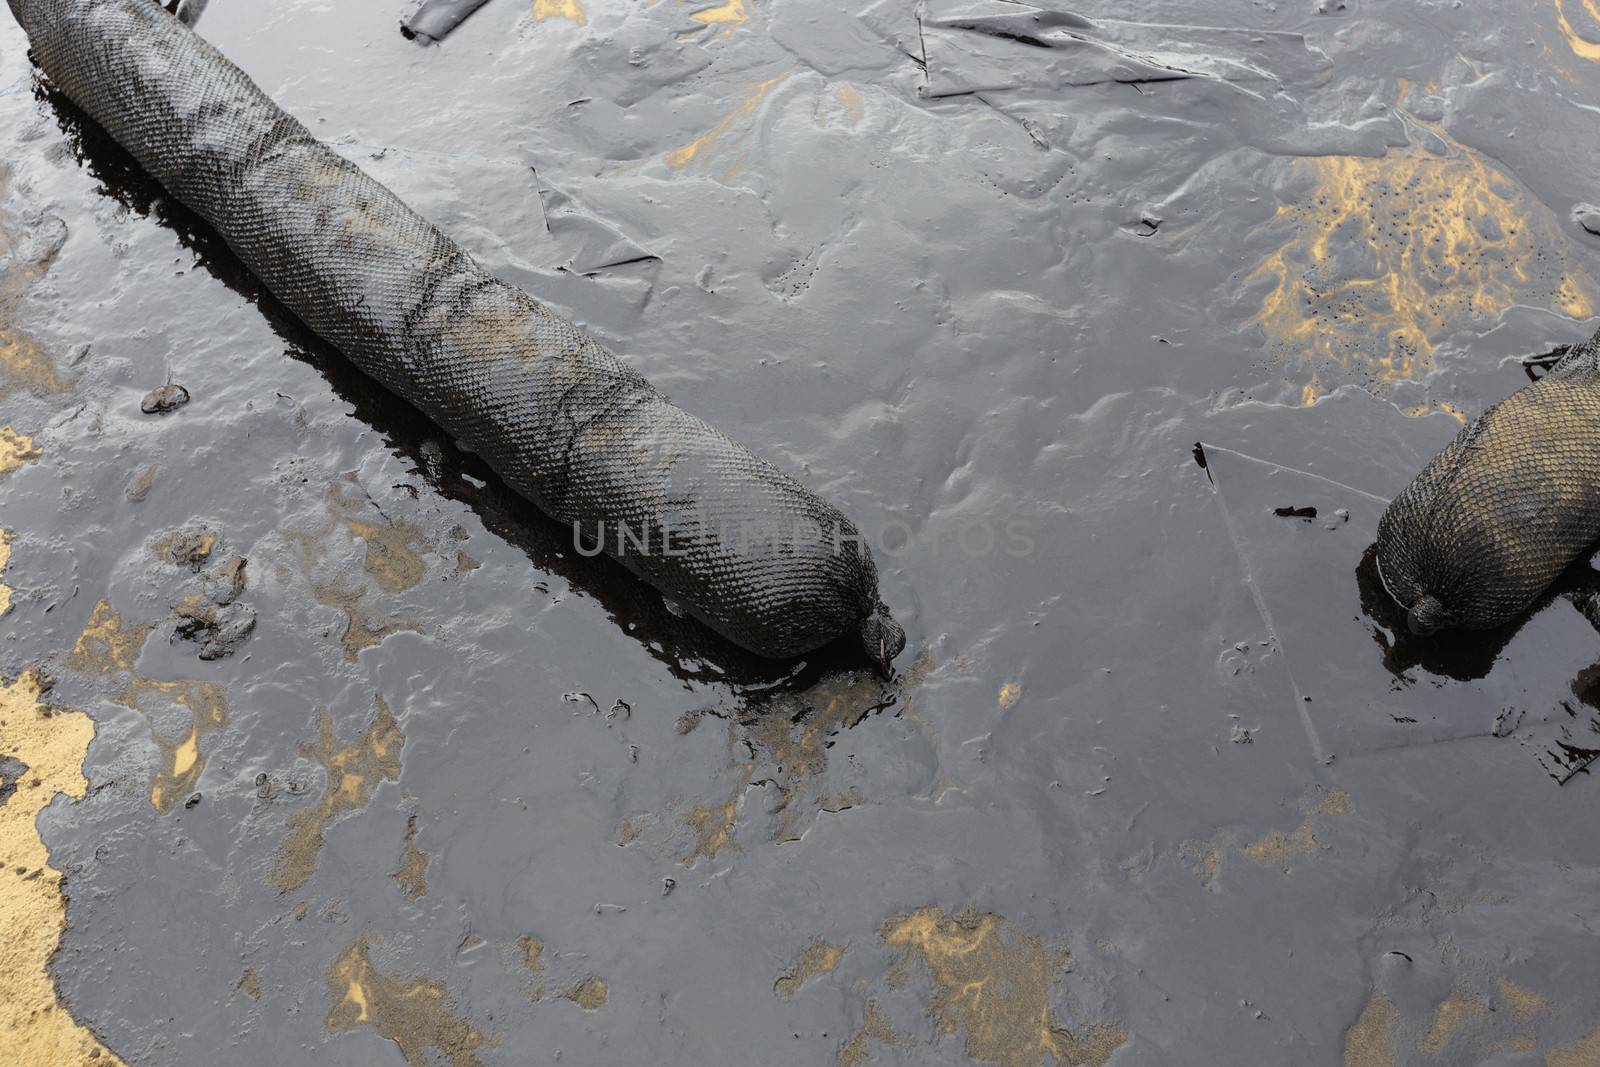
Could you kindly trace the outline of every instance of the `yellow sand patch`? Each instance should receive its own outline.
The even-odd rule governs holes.
[[[11,531],[0,528],[0,578],[2,578],[5,570],[9,563],[13,535]],[[0,579],[0,616],[4,616],[10,609],[13,590]]]
[[[36,825],[37,816],[58,792],[74,799],[83,797],[87,784],[80,768],[95,731],[93,721],[80,712],[42,707],[38,677],[26,672],[9,685],[0,682],[0,756],[26,767],[13,782],[1,777],[8,795],[0,794],[0,845],[6,860],[0,872],[0,970],[0,1030],[10,1062],[46,1065],[106,1064],[121,1067],[121,1061],[74,1020],[60,1002],[48,967],[67,922],[60,872],[52,867]]]
[[[582,0],[533,0],[532,15],[535,22],[554,18],[570,20],[580,27],[586,24],[586,11]]]
[[[737,27],[749,21],[751,16],[748,0],[724,0],[710,7],[702,7],[691,14],[689,18],[705,27],[715,27],[716,33],[712,36],[724,36],[730,33]],[[688,0],[692,4],[701,4],[704,0]]]
[[[36,447],[31,437],[17,432],[9,426],[2,426],[0,430],[0,477],[40,458],[42,450]]]
[[[1581,35],[1570,20],[1568,8],[1581,9],[1589,25],[1600,30],[1600,4],[1595,0],[1553,0],[1560,28],[1574,54],[1587,61],[1600,61],[1600,44]]]

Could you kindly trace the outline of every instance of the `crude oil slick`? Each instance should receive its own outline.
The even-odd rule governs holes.
[[[1600,1063],[1595,804],[1600,637],[1578,610],[1599,584],[1578,572],[1515,626],[1443,647],[1414,640],[1375,597],[1368,551],[1383,505],[1465,420],[1523,384],[1517,357],[1589,336],[1598,304],[1600,10],[1587,0],[1453,6],[1414,2],[869,3],[848,8],[799,0],[494,0],[427,49],[396,34],[393,4],[208,4],[197,27],[307,123],[502,275],[578,320],[681,403],[824,490],[880,542],[885,599],[906,606],[912,645],[888,684],[824,659],[773,667],[714,642],[614,565],[589,559],[440,432],[305,334],[214,239],[31,73],[21,32],[0,18],[0,855],[12,1041],[26,1060],[177,1065],[310,1059],[495,1066],[561,1051],[561,1061],[779,1064]],[[190,401],[146,415],[141,401],[178,382]]]

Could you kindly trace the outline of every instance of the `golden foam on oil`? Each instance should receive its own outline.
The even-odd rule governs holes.
[[[857,88],[848,82],[844,82],[834,88],[834,96],[839,105],[844,108],[852,126],[860,123],[864,114],[864,108],[862,98]]]
[[[1538,1042],[1534,1037],[1525,1035],[1492,1042],[1485,1047],[1485,1051],[1491,1054],[1503,1052],[1518,1053],[1529,1053],[1538,1051]]]
[[[1188,861],[1191,870],[1199,880],[1203,888],[1210,890],[1220,869],[1223,855],[1223,846],[1215,841],[1195,841],[1191,840],[1182,843],[1180,851],[1184,859]]]
[[[786,79],[791,72],[787,72],[749,87],[738,105],[708,131],[686,144],[667,153],[665,158],[668,165],[675,169],[680,169],[699,159],[704,162],[713,155],[718,144],[735,124],[753,118],[765,98],[772,88]]]
[[[1439,127],[1410,118],[1441,141],[1445,151],[1436,154],[1417,141],[1379,157],[1332,156],[1297,159],[1291,164],[1312,190],[1298,202],[1281,204],[1264,229],[1283,234],[1281,245],[1248,276],[1245,287],[1264,286],[1266,294],[1254,318],[1307,405],[1339,385],[1355,382],[1382,396],[1395,381],[1422,381],[1433,368],[1433,353],[1440,340],[1469,320],[1487,321],[1518,304],[1548,308],[1577,320],[1593,315],[1600,298],[1600,283],[1569,253],[1562,223],[1521,185],[1482,156],[1450,140]],[[1434,411],[1430,403],[1412,411]]]
[[[859,805],[863,799],[858,789],[847,790],[833,801],[819,790],[833,736],[856,725],[875,707],[882,707],[892,696],[882,681],[869,673],[845,673],[825,678],[807,690],[783,697],[745,725],[745,739],[765,760],[775,765],[775,782],[783,804],[773,836],[776,841],[796,840],[808,823],[807,817],[820,808],[836,810]]]
[[[347,744],[341,744],[335,733],[331,716],[325,708],[319,717],[317,741],[300,744],[300,755],[321,764],[327,773],[322,795],[313,807],[289,814],[285,823],[287,833],[274,858],[268,879],[281,892],[290,892],[303,886],[314,873],[328,823],[343,813],[365,807],[381,780],[398,780],[401,769],[400,752],[405,739],[385,700],[378,696],[374,718],[360,737]]]
[[[859,90],[851,82],[843,81],[829,88],[825,86],[819,90],[813,119],[818,127],[828,127],[835,112],[842,112],[847,126],[858,126],[864,116],[864,102]]]
[[[640,837],[651,821],[648,815],[639,814],[625,816],[619,821],[616,839],[616,843],[621,846],[626,846],[632,843]]]
[[[242,991],[252,999],[260,1001],[263,991],[259,975],[253,967],[246,967],[241,974],[235,985],[235,989]]]
[[[688,16],[700,25],[697,29],[678,36],[683,37],[693,36],[708,28],[716,28],[713,37],[726,36],[739,26],[750,20],[749,0],[723,0],[710,6],[703,6],[706,0],[684,0],[691,6],[700,7]]]
[[[1546,1058],[1545,1067],[1600,1067],[1600,1027],[1597,1027],[1575,1043],[1551,1051]]]
[[[586,1011],[597,1011],[606,1004],[608,997],[608,985],[604,980],[596,976],[590,975],[562,995],[564,998],[577,1004]]]
[[[326,977],[330,1004],[324,1026],[330,1034],[368,1026],[395,1043],[410,1067],[427,1067],[439,1061],[429,1052],[437,1052],[454,1067],[482,1067],[477,1052],[491,1043],[464,1018],[454,1013],[452,999],[443,983],[423,975],[395,977],[380,973],[371,962],[368,939],[364,936],[357,938],[332,964]]]
[[[861,1067],[868,1062],[869,1041],[875,1040],[892,1046],[896,1041],[896,1036],[888,1021],[879,1008],[875,998],[869,998],[864,1009],[862,1025],[841,1048],[836,1061],[838,1067]]]
[[[1521,986],[1507,978],[1500,977],[1498,986],[1501,997],[1511,1008],[1514,1016],[1520,1022],[1524,1022],[1548,1010],[1550,1005],[1546,998],[1534,990]]]
[[[525,935],[519,939],[518,944],[521,951],[521,962],[535,981],[529,992],[529,999],[536,1002],[543,998],[545,990],[543,979],[545,971],[544,955],[545,947],[541,939],[531,935]]]
[[[683,824],[694,834],[694,845],[691,851],[681,859],[685,865],[693,864],[697,858],[714,859],[723,850],[735,844],[734,837],[739,809],[746,789],[750,782],[754,771],[754,763],[746,763],[741,776],[728,800],[721,805],[697,805],[682,816]]]
[[[1374,993],[1357,1020],[1345,1033],[1344,1067],[1393,1067],[1395,1055],[1394,1032],[1398,1017],[1392,1005],[1382,991]]]
[[[376,510],[367,498],[345,494],[337,482],[330,485],[327,492],[328,506],[335,519],[365,543],[363,567],[383,591],[392,593],[414,588],[425,577],[426,565],[418,551],[424,540],[423,531],[410,524],[392,521],[378,512],[379,521],[373,521],[369,514]]]
[[[340,638],[345,660],[355,662],[362,650],[379,645],[390,635],[405,632],[419,632],[415,623],[405,619],[390,618],[367,604],[365,590],[342,579],[336,579],[329,583],[313,585],[313,597],[319,605],[337,609],[345,615],[346,624]]]
[[[889,920],[880,931],[886,943],[923,962],[933,982],[928,1011],[941,1035],[965,1034],[967,1056],[1003,1067],[1036,1067],[1045,1056],[1060,1065],[1103,1065],[1127,1039],[1127,1033],[1115,1025],[1093,1024],[1075,1033],[1057,1025],[1051,1011],[1051,990],[1067,962],[1066,951],[1047,949],[1039,938],[1010,927],[1000,916],[966,911],[952,917],[931,905]]]
[[[109,599],[100,599],[66,660],[68,667],[88,673],[104,675],[128,674],[127,682],[110,697],[113,703],[138,711],[151,721],[163,702],[182,707],[189,715],[189,728],[181,738],[154,737],[163,760],[152,776],[150,799],[157,811],[164,815],[191,794],[205,766],[201,739],[227,725],[226,689],[216,682],[192,680],[159,680],[147,678],[134,671],[134,663],[153,624],[129,624],[109,606]]]
[[[536,22],[554,18],[569,20],[581,27],[587,23],[586,11],[582,0],[533,0],[532,17]]]
[[[368,604],[366,587],[353,576],[341,574],[320,581],[312,572],[326,553],[331,535],[341,526],[363,543],[362,569],[384,593],[398,593],[417,586],[426,575],[426,563],[419,550],[427,539],[421,529],[411,524],[388,519],[365,495],[348,494],[338,481],[329,485],[325,499],[329,513],[328,523],[309,531],[287,531],[286,537],[297,546],[301,568],[317,603],[344,613],[346,624],[340,639],[346,661],[355,662],[363,649],[376,646],[394,633],[418,631],[416,624],[407,619],[391,618]],[[343,481],[359,489],[351,475]]]
[[[408,817],[400,866],[393,876],[405,894],[413,901],[427,894],[428,888],[426,874],[430,856],[416,845],[417,816],[413,814]]]
[[[74,1019],[59,1001],[49,965],[67,922],[60,872],[51,865],[35,820],[57,793],[79,800],[87,789],[81,766],[95,732],[94,721],[81,712],[43,707],[39,678],[30,671],[8,685],[0,681],[0,757],[24,768],[14,779],[0,776],[0,845],[6,860],[0,871],[0,927],[6,934],[0,945],[0,1026],[8,1058],[19,1064],[104,1064],[121,1067],[122,1061]]]
[[[1261,839],[1242,848],[1240,853],[1263,866],[1276,866],[1286,870],[1293,860],[1313,854],[1319,846],[1315,831],[1319,817],[1337,817],[1347,814],[1349,803],[1348,793],[1337,789],[1330,792],[1320,802],[1306,810],[1298,827],[1291,832],[1273,831]]]
[[[6,475],[39,458],[43,451],[34,445],[32,437],[17,432],[9,426],[0,426],[0,476]]]
[[[573,1002],[587,1012],[599,1011],[609,1000],[609,984],[601,977],[592,973],[569,973],[567,977],[553,982],[556,992],[548,994],[556,998]],[[524,935],[516,941],[516,955],[533,981],[527,993],[531,1002],[545,1001],[550,986],[545,943],[535,935]],[[558,953],[552,959],[559,968],[563,957]]]
[[[802,952],[794,965],[774,982],[774,992],[781,996],[788,997],[793,995],[807,982],[813,978],[834,971],[842,960],[845,952],[845,946],[832,944],[819,937],[813,940]]]
[[[1482,1017],[1485,1009],[1481,1001],[1464,991],[1458,989],[1437,1006],[1429,1031],[1419,1049],[1426,1054],[1436,1054],[1443,1051],[1458,1031],[1469,1022]]]
[[[1559,26],[1569,46],[1575,55],[1589,61],[1600,61],[1600,44],[1581,35],[1574,26],[1568,15],[1568,7],[1581,7],[1590,25],[1600,31],[1600,0],[1553,0]]]

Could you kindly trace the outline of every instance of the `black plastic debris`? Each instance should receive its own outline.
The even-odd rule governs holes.
[[[408,39],[418,40],[424,44],[439,42],[451,32],[488,0],[427,0],[407,19],[402,22],[401,31]]]

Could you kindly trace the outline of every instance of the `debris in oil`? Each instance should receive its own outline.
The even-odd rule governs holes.
[[[187,389],[181,385],[175,384],[169,382],[151,391],[141,400],[140,409],[144,414],[166,414],[176,410],[189,402],[190,395]]]
[[[204,578],[202,592],[183,597],[173,608],[178,620],[174,631],[176,636],[199,643],[198,659],[215,660],[232,654],[254,630],[257,618],[254,609],[236,600],[245,589],[247,560],[234,554]]]

